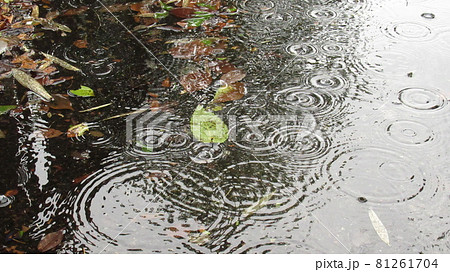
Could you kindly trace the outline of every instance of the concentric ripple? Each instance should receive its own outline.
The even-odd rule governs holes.
[[[285,89],[275,93],[274,98],[277,104],[289,110],[292,110],[296,112],[303,113],[307,112],[312,114],[316,117],[325,117],[323,116],[331,117],[337,114],[344,110],[343,100],[338,96],[326,91],[318,89],[314,89],[307,87],[298,86]]]
[[[294,56],[302,57],[311,56],[315,55],[318,51],[316,47],[314,45],[306,43],[303,43],[299,44],[292,44],[287,47],[286,48],[287,53],[288,53]]]
[[[337,15],[336,11],[332,10],[334,9],[323,7],[316,7],[306,12],[308,13],[305,13],[311,18],[318,20],[329,20],[335,18]]]
[[[270,116],[262,116],[262,118],[258,120],[253,120],[249,118],[238,118],[230,128],[230,135],[229,139],[236,147],[240,149],[258,156],[267,156],[272,155],[276,153],[275,146],[270,144],[270,139],[272,135],[276,130],[275,124],[270,121]]]
[[[317,166],[318,160],[324,157],[329,152],[331,145],[330,139],[322,136],[320,131],[313,127],[303,126],[286,126],[276,131],[272,136],[270,140],[270,143],[274,148],[276,150],[283,155],[285,159],[292,163],[288,165],[294,165],[308,168]]]
[[[122,252],[131,247],[132,242],[149,249],[147,241],[154,239],[159,240],[159,244],[154,244],[149,248],[163,247],[167,238],[158,234],[165,229],[158,224],[142,224],[141,219],[150,217],[153,222],[160,216],[166,219],[167,215],[159,215],[166,204],[183,213],[190,218],[206,215],[216,216],[221,210],[210,201],[214,188],[211,180],[217,176],[212,170],[202,168],[197,165],[195,169],[169,162],[151,161],[130,161],[110,164],[90,176],[83,181],[83,186],[74,203],[74,216],[76,227],[75,238],[87,248],[96,253],[109,244],[112,251]],[[122,233],[128,236],[117,236]],[[137,218],[139,214],[143,215]]]
[[[4,195],[0,195],[0,208],[6,207],[10,205],[13,202],[14,198],[13,197],[9,197]]]
[[[101,125],[97,123],[88,123],[87,126],[90,129],[81,135],[77,135],[69,139],[74,143],[79,142],[89,143],[90,145],[97,146],[106,146],[116,141],[118,136],[117,133],[113,132],[109,127]]]
[[[225,153],[225,148],[223,144],[211,143],[195,143],[191,148],[190,154],[189,155],[191,159],[193,162],[203,164],[207,163],[211,163],[223,157]]]
[[[164,154],[168,154],[172,156],[183,156],[192,143],[192,139],[190,135],[182,130],[178,130],[161,126],[153,126],[155,127],[139,128],[133,131],[133,135],[134,139],[132,139],[130,147],[128,151],[132,154],[139,156],[160,156]]]
[[[411,145],[416,146],[421,145],[432,142],[435,138],[435,135],[432,129],[421,123],[416,121],[404,120],[399,120],[392,122],[388,122],[385,128],[386,133],[390,138],[396,142],[407,145]]]
[[[438,192],[442,190],[440,182],[438,178],[431,175],[431,170],[427,169],[422,165],[397,152],[385,149],[369,147],[344,151],[336,155],[326,168],[329,180],[332,180],[336,187],[343,192],[355,198],[362,197],[373,203],[387,204],[405,202],[417,198],[422,200],[426,199],[430,200],[437,196]]]
[[[412,22],[401,22],[399,23],[391,23],[387,25],[382,27],[382,32],[387,36],[391,38],[403,40],[408,41],[425,41],[433,38],[432,31],[429,27],[420,23]]]
[[[416,110],[427,111],[434,111],[442,109],[443,107],[447,105],[447,98],[437,90],[428,89],[420,88],[407,88],[400,91],[398,98],[404,105],[408,107]]]
[[[242,221],[249,217],[265,221],[277,219],[281,219],[284,215],[299,204],[298,200],[301,196],[296,196],[299,192],[296,188],[291,188],[288,179],[278,177],[283,174],[280,172],[284,167],[279,166],[265,162],[253,161],[255,162],[244,162],[228,167],[214,180],[215,185],[212,201],[222,203],[221,209],[229,218],[240,217]],[[258,209],[252,210],[250,214],[247,209],[269,194],[273,194],[265,205]]]
[[[315,74],[307,76],[307,77],[305,81],[311,86],[317,88],[325,90],[335,91],[343,89],[347,87],[348,83],[346,79],[339,75],[329,74]]]
[[[239,7],[247,11],[253,12],[257,11],[258,12],[265,12],[273,10],[276,6],[275,2],[271,0],[264,1],[256,0],[244,0],[242,1],[238,1],[238,3]]]

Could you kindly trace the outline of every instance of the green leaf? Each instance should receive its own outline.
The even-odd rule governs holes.
[[[174,8],[161,1],[159,1],[161,8],[165,10],[169,11]]]
[[[196,5],[201,7],[205,7],[211,10],[216,10],[216,7],[211,5],[209,5],[205,3],[197,3]]]
[[[94,92],[90,87],[84,86],[82,85],[80,89],[74,90],[70,90],[69,93],[76,96],[83,97],[93,97],[95,96]]]
[[[185,20],[187,21],[189,27],[198,27],[202,25],[204,21],[206,21],[207,18],[193,18]]]
[[[161,12],[158,12],[154,13],[154,17],[157,19],[159,19],[166,18],[169,14],[169,12],[165,10]]]
[[[205,143],[221,143],[225,142],[228,138],[228,128],[224,122],[215,114],[206,110],[202,106],[198,105],[191,118],[191,131],[194,137],[198,140]]]
[[[1,115],[7,112],[12,109],[14,109],[18,106],[14,105],[2,105],[4,106],[0,106],[0,115]]]
[[[205,39],[200,41],[202,42],[202,43],[208,46],[211,46],[213,44],[213,40],[211,39]]]

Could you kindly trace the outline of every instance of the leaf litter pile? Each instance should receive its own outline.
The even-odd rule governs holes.
[[[152,111],[166,111],[177,105],[177,101],[171,101],[161,97],[170,92],[198,104],[192,109],[192,115],[188,121],[192,135],[196,140],[207,143],[222,143],[228,140],[228,127],[212,109],[222,108],[219,104],[241,99],[245,94],[245,71],[235,66],[229,58],[229,52],[237,49],[228,44],[227,33],[238,27],[232,18],[239,12],[234,6],[226,6],[219,0],[149,0],[104,6],[58,9],[52,6],[52,0],[10,0],[0,2],[0,140],[7,140],[17,134],[11,126],[3,126],[23,115],[36,114],[49,121],[48,127],[36,133],[48,141],[66,141],[70,144],[71,139],[83,137],[103,138],[105,133],[97,129],[99,123],[120,119],[144,110],[133,107],[116,107],[115,101],[94,100],[103,90],[102,86],[92,85],[93,80],[82,64],[69,63],[62,54],[51,51],[40,51],[34,46],[36,42],[52,39],[51,43],[77,33],[77,27],[64,23],[71,18],[77,18],[91,12],[105,16],[132,16],[133,25],[130,29],[146,46],[157,49],[156,56],[167,56],[182,63],[183,68],[167,72],[160,78],[152,81],[153,86],[163,90],[163,94],[147,92],[147,108]],[[27,221],[3,228],[6,246],[1,250],[12,253],[30,252],[29,245],[37,252],[52,252],[59,248],[66,237],[64,227],[49,227],[45,235],[38,238],[28,235],[34,226]],[[20,189],[14,188],[0,193],[0,209],[12,209],[19,198],[24,196]],[[88,50],[93,42],[80,33],[78,38],[70,43],[80,50]],[[203,229],[197,237],[190,237],[191,242],[201,244],[209,237],[209,232]],[[90,156],[88,152],[80,150],[71,153],[73,159],[84,161]],[[74,186],[80,183],[91,173],[87,170],[72,181]],[[196,93],[203,94],[207,99],[196,100]],[[62,166],[55,165],[54,173],[62,172]],[[117,58],[113,62],[119,63],[124,60]],[[53,224],[51,219],[47,221],[48,227]]]

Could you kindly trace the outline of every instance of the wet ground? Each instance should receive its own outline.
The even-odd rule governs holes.
[[[1,193],[17,188],[19,192],[0,208],[2,250],[16,246],[17,251],[34,252],[39,241],[45,234],[64,229],[64,242],[53,252],[64,253],[444,253],[450,253],[449,171],[450,95],[450,4],[444,0],[419,0],[389,1],[352,0],[330,1],[245,0],[230,2],[239,8],[234,20],[241,27],[226,29],[221,33],[229,39],[226,57],[248,75],[243,79],[247,92],[242,99],[225,103],[216,113],[230,127],[229,139],[223,143],[202,143],[194,139],[189,128],[190,117],[198,105],[210,102],[216,86],[190,94],[180,94],[180,87],[161,88],[161,81],[198,64],[174,58],[166,52],[170,44],[144,42],[150,53],[127,32],[117,19],[131,30],[137,25],[126,11],[113,15],[99,11],[102,6],[96,1],[71,0],[53,4],[55,9],[90,7],[85,13],[59,20],[74,30],[66,36],[51,32],[33,44],[36,49],[53,54],[81,68],[86,75],[76,75],[75,82],[49,87],[51,93],[63,93],[75,83],[90,86],[97,92],[94,98],[71,98],[76,112],[61,111],[63,117],[91,123],[91,130],[102,132],[99,137],[45,138],[40,131],[53,127],[61,120],[41,112],[39,105],[30,105],[26,111],[0,116],[0,128],[8,136],[0,139]],[[149,106],[149,92],[170,110],[146,112],[108,121],[98,120]],[[369,216],[370,209],[375,212],[389,234],[389,245],[378,236]],[[4,91],[0,93],[1,105],[19,102],[23,89],[19,93]],[[204,34],[195,32],[163,34],[166,39],[195,38]],[[83,113],[78,111],[111,102],[111,106],[99,112]],[[23,226],[30,227],[21,241],[10,237]],[[145,30],[132,32],[141,40],[147,41],[154,33]],[[71,44],[78,39],[88,39],[90,47],[81,49]]]

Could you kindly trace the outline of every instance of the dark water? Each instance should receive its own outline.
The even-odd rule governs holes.
[[[56,9],[91,7],[85,14],[60,19],[74,30],[67,38],[51,32],[34,44],[35,48],[62,58],[83,69],[87,76],[78,75],[73,82],[49,88],[52,93],[63,93],[73,85],[84,84],[98,91],[95,98],[71,98],[76,111],[111,102],[112,106],[95,113],[61,112],[65,118],[91,123],[92,129],[105,134],[99,138],[87,135],[69,140],[65,138],[45,139],[40,131],[61,126],[62,120],[56,116],[48,117],[34,104],[22,113],[11,113],[0,118],[0,129],[7,132],[7,137],[0,140],[2,173],[0,177],[0,194],[16,187],[19,191],[8,206],[0,208],[2,249],[15,245],[25,252],[36,252],[37,243],[47,233],[65,228],[64,240],[57,253],[349,253],[449,253],[450,218],[449,207],[449,116],[450,2],[443,0],[377,1],[361,0],[321,1],[252,0],[234,1],[240,12],[235,18],[239,28],[224,31],[234,49],[226,52],[230,60],[248,74],[244,80],[247,92],[243,99],[227,103],[218,113],[230,128],[230,138],[223,144],[206,144],[194,140],[189,129],[190,117],[197,105],[211,101],[215,86],[192,95],[180,93],[180,88],[161,88],[161,81],[172,73],[176,75],[194,65],[188,61],[176,59],[163,52],[171,46],[159,43],[146,44],[157,59],[151,56],[110,14],[98,11],[101,6],[97,1],[69,0],[54,4]],[[99,121],[103,118],[149,106],[147,92],[158,94],[161,101],[169,104],[170,112],[135,115],[109,121]],[[391,245],[384,244],[375,231],[368,214],[371,208],[387,228]],[[7,236],[23,226],[30,227],[21,245]],[[1,104],[13,104],[23,93],[0,93]],[[196,38],[202,33],[164,33],[166,39]],[[131,30],[135,25],[129,12],[115,14]],[[89,47],[81,50],[71,44],[77,39],[88,39]],[[250,207],[267,195],[272,195],[260,208],[248,212]],[[159,121],[150,127],[136,122],[140,117]],[[154,34],[141,30],[135,36],[145,41]],[[73,183],[82,176],[82,183]]]

